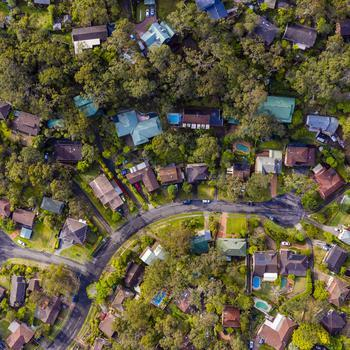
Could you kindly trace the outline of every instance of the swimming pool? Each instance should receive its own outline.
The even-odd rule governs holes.
[[[261,299],[255,298],[254,299],[254,307],[260,311],[266,314],[272,309],[271,305],[270,305],[265,301]]]
[[[179,113],[168,113],[167,115],[167,119],[170,125],[179,125],[181,123],[182,115]]]
[[[158,307],[160,307],[164,300],[166,296],[166,292],[165,291],[161,291],[156,294],[156,295],[152,300],[152,304]]]
[[[239,143],[236,144],[236,149],[241,152],[245,153],[249,153],[249,147],[243,144]]]
[[[252,282],[253,289],[260,289],[261,287],[261,278],[258,276],[254,276]]]
[[[285,288],[287,285],[287,278],[286,277],[282,277],[281,280],[281,288]]]

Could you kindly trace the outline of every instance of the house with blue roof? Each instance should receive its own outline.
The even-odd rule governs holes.
[[[266,100],[259,107],[257,111],[260,114],[267,114],[273,117],[281,123],[291,123],[295,107],[295,98],[279,96],[268,96]]]
[[[26,239],[31,239],[32,233],[32,229],[27,228],[23,227],[22,228],[20,233],[20,237]]]
[[[161,23],[156,22],[152,24],[148,30],[141,36],[141,40],[145,43],[145,45],[149,48],[153,46],[158,46],[158,47],[164,44],[168,43],[175,34],[173,30],[166,22],[162,21]]]
[[[94,117],[97,113],[99,108],[98,107],[93,101],[92,99],[88,98],[83,98],[82,96],[78,95],[73,98],[74,103],[77,109],[83,114],[87,117]]]
[[[224,5],[221,0],[196,0],[197,7],[200,11],[204,11],[208,14],[211,19],[216,20],[224,18],[228,16],[228,13]]]
[[[140,114],[134,110],[123,112],[118,114],[115,119],[115,124],[117,132],[118,137],[131,137],[134,146],[136,146],[149,142],[151,138],[161,134],[162,133],[162,129],[160,120],[158,116],[151,114]]]

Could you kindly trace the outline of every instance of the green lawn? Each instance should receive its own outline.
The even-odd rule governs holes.
[[[161,20],[165,20],[168,14],[174,11],[176,8],[177,3],[178,3],[182,0],[157,0],[157,6],[158,16]]]
[[[290,295],[291,297],[297,295],[301,293],[305,290],[306,284],[306,278],[302,277],[296,277],[294,287],[292,293]]]
[[[269,140],[271,141],[266,141],[260,144],[258,148],[259,151],[266,150],[266,149],[279,150],[283,150],[285,143],[280,141],[274,140]]]
[[[247,232],[248,227],[247,222],[247,220],[245,216],[237,215],[229,215],[227,219],[227,223],[226,234],[231,234],[235,235],[240,234],[244,232]]]
[[[188,220],[195,219],[193,220],[198,220],[198,228],[199,230],[204,228],[204,217],[202,212],[194,212],[192,213],[175,215],[162,220],[160,220],[152,224],[147,227],[148,230],[155,234],[160,233],[160,234],[169,232],[169,230],[175,230],[180,227],[182,222]]]
[[[1,339],[5,339],[9,336],[10,332],[8,329],[8,327],[10,323],[7,321],[3,319],[1,320],[0,321],[0,337]]]
[[[26,14],[29,18],[30,27],[40,29],[52,29],[52,18],[47,8],[41,8],[34,6],[28,6],[25,1],[23,3],[19,5],[21,12]]]
[[[74,245],[70,247],[61,251],[60,255],[82,263],[83,263],[87,262],[91,260],[91,255],[89,249],[83,246]]]
[[[215,195],[215,187],[213,186],[211,186],[204,182],[204,183],[199,184],[197,188],[197,195],[199,199],[206,199],[213,200]]]

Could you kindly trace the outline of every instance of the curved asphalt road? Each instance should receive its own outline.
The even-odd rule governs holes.
[[[276,198],[268,202],[260,203],[254,203],[250,205],[242,203],[229,203],[221,201],[214,201],[209,204],[204,204],[200,201],[194,201],[189,205],[185,205],[181,203],[174,203],[167,205],[142,213],[131,219],[117,230],[113,232],[110,237],[111,239],[105,247],[99,251],[93,262],[83,265],[75,262],[69,259],[46,253],[21,248],[14,244],[8,236],[0,231],[0,264],[10,258],[22,258],[48,264],[52,263],[66,265],[79,274],[81,285],[78,293],[79,299],[72,311],[71,316],[55,340],[48,348],[55,350],[65,350],[74,338],[82,326],[88,313],[91,303],[86,294],[86,287],[91,283],[98,279],[117,249],[130,237],[135,233],[146,226],[154,222],[168,217],[173,215],[200,211],[238,213],[251,214],[269,217],[273,217],[276,222],[283,226],[293,226],[299,222],[305,214],[298,198],[290,193]]]

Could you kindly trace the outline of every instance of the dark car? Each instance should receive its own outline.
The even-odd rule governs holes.
[[[190,200],[184,200],[183,203],[185,205],[189,205],[193,202]]]
[[[73,294],[72,301],[73,302],[75,303],[78,302],[79,298],[79,295],[78,294],[75,294],[74,296]]]

